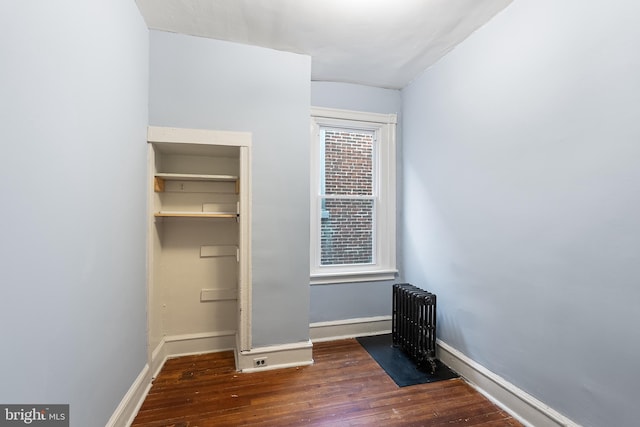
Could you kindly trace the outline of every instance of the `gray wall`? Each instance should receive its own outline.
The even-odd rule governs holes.
[[[226,42],[151,30],[150,43],[150,125],[253,132],[252,183],[252,232],[253,316],[252,335],[254,347],[267,345],[305,341],[309,339],[309,170],[310,57]]]
[[[1,403],[70,403],[73,426],[104,426],[146,363],[145,272],[146,193],[145,182],[148,67],[148,31],[133,0],[65,1],[49,2],[6,2],[0,15],[0,127],[2,131],[0,163],[0,193],[3,197],[0,212],[0,335],[3,339],[0,354],[0,399]]]
[[[439,336],[455,348],[577,422],[586,426],[637,426],[640,340],[638,301],[640,297],[640,48],[640,2],[627,0],[612,3],[579,1],[521,0],[514,3],[403,91],[405,208],[402,222],[406,279],[439,294]]]
[[[311,286],[311,322],[317,322],[367,317],[391,315],[391,285],[396,281],[376,281],[378,282],[333,284],[320,284]],[[311,106],[363,111],[386,114],[391,113],[398,113],[397,136],[398,166],[401,162],[401,106],[402,102],[400,91],[387,89],[383,89],[354,84],[326,82],[311,82]],[[398,180],[397,207],[400,212],[402,204],[401,175],[398,171]],[[401,272],[400,236],[397,236],[397,263]]]

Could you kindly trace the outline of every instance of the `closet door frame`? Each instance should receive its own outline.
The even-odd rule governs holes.
[[[240,132],[149,126],[147,134],[148,143],[159,143],[230,146],[239,147],[240,154],[239,163],[239,212],[238,287],[236,347],[236,359],[241,352],[251,350],[251,299],[252,295],[251,258],[251,158],[252,133],[248,132]],[[152,268],[150,264],[152,261],[151,246],[147,248],[148,258],[148,268],[147,293],[149,294],[153,278]],[[149,348],[149,357],[151,363],[153,349]]]

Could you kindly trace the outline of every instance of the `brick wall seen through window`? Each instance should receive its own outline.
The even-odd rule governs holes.
[[[323,193],[321,224],[321,265],[364,264],[373,263],[374,193],[373,172],[374,136],[372,132],[352,130],[330,130],[326,129],[324,135]]]

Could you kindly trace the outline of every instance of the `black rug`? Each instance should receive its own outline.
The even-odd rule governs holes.
[[[391,334],[362,337],[356,339],[367,351],[372,357],[394,381],[400,387],[421,384],[450,379],[460,376],[438,360],[436,360],[437,368],[434,374],[419,369],[414,362],[410,360],[406,354],[399,348],[393,347]]]

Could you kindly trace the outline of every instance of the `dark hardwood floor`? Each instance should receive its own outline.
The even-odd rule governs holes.
[[[243,374],[235,371],[233,352],[225,352],[169,359],[156,379],[132,426],[206,427],[211,426],[349,426],[522,426],[518,422],[459,379],[399,388],[359,344],[355,339],[313,344],[314,365],[310,366]]]

